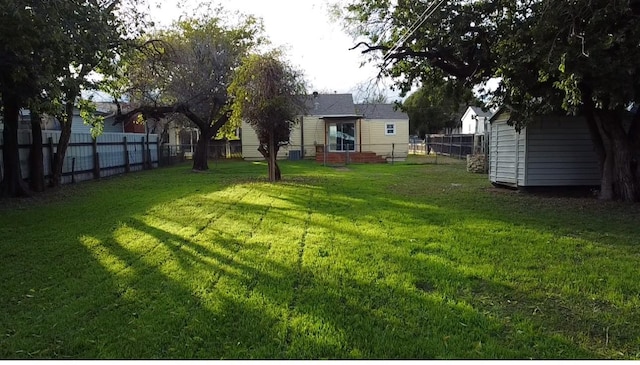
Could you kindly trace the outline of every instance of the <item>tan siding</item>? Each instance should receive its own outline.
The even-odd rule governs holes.
[[[242,124],[241,134],[243,158],[246,160],[262,160],[263,156],[257,150],[259,143],[257,136],[253,128],[247,123],[243,121]]]
[[[362,142],[361,150],[364,152],[374,152],[381,156],[391,158],[392,154],[396,160],[406,159],[408,152],[409,126],[408,120],[383,120],[365,119],[360,123],[362,131]],[[386,123],[395,123],[396,135],[386,135],[385,127]]]
[[[318,118],[313,116],[306,116],[303,118],[304,128],[304,135],[305,153],[305,157],[315,157],[316,153],[315,146],[317,144],[322,146],[325,142],[324,138],[325,132],[325,124],[324,120]]]
[[[243,158],[247,160],[262,160],[263,156],[257,150],[259,143],[256,133],[248,123],[242,122],[242,140]],[[324,121],[320,119],[312,117],[306,117],[302,120],[305,124],[304,129],[305,157],[315,157],[315,152],[314,139],[318,133],[316,130],[323,131],[324,125]],[[300,124],[296,124],[291,132],[290,145],[282,147],[278,154],[278,159],[286,159],[289,155],[289,150],[301,151],[302,133]]]

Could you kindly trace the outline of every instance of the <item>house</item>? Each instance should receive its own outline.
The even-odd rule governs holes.
[[[461,125],[462,127],[461,134],[484,134],[488,130],[489,120],[493,114],[488,111],[483,111],[482,108],[475,106],[468,106],[466,110],[461,118]]]
[[[558,186],[599,186],[601,176],[598,160],[586,121],[583,117],[576,117],[549,115],[539,117],[519,132],[514,127],[509,125],[510,114],[508,108],[501,108],[490,120],[491,124],[489,142],[489,179],[494,184],[515,187]]]
[[[314,93],[306,98],[307,115],[300,116],[299,121],[292,130],[289,145],[281,148],[278,154],[279,159],[294,159],[305,158],[327,163],[362,162],[385,162],[390,159],[400,160],[406,158],[408,147],[407,143],[409,134],[408,119],[404,113],[391,113],[389,107],[384,105],[377,108],[372,106],[359,106],[360,111],[357,110],[351,94],[326,94]],[[257,151],[259,143],[255,132],[249,124],[243,122],[241,133],[243,158],[247,160],[262,160],[263,156]]]
[[[115,114],[108,110],[104,106],[97,104],[96,114],[105,118],[103,133],[122,133],[127,132],[132,133],[134,132],[127,131],[122,124],[113,125]],[[90,133],[91,125],[85,124],[78,108],[74,108],[71,133]],[[57,118],[47,115],[42,115],[41,127],[43,131],[61,131],[61,123]],[[21,109],[18,128],[21,130],[31,130],[31,112],[27,109]],[[0,117],[0,130],[2,130],[2,121]]]
[[[409,119],[408,115],[397,108],[395,104],[360,104],[356,106],[356,111],[364,117],[361,121],[361,144],[362,150],[374,152],[379,156],[384,156],[387,160],[402,161],[406,160],[408,153]],[[388,149],[391,145],[391,151]]]

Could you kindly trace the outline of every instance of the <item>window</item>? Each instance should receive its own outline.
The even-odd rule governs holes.
[[[355,151],[355,123],[351,122],[344,122],[340,123],[333,123],[329,124],[329,147],[330,151]]]
[[[395,123],[385,123],[385,135],[389,136],[392,135],[396,135],[396,127]]]

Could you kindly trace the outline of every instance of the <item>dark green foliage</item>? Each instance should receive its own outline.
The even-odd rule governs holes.
[[[354,35],[364,40],[358,48],[380,66],[383,75],[394,77],[402,91],[408,91],[415,84],[426,83],[442,71],[451,78],[470,86],[480,85],[495,77],[502,81],[496,91],[487,91],[493,105],[510,108],[513,123],[520,129],[537,115],[552,112],[582,113],[587,120],[602,169],[601,198],[640,201],[640,116],[630,117],[631,123],[624,122],[624,114],[629,104],[640,102],[640,43],[640,28],[635,5],[627,1],[590,0],[566,1],[540,0],[515,1],[495,0],[416,2],[399,0],[395,6],[388,0],[352,0],[343,10],[346,28]]]
[[[427,134],[437,133],[446,128],[455,128],[461,123],[460,118],[467,106],[482,106],[482,102],[475,97],[470,89],[453,80],[447,80],[441,78],[428,83],[424,83],[421,88],[409,96],[402,104],[402,109],[408,113],[411,133],[418,135],[422,138]]]

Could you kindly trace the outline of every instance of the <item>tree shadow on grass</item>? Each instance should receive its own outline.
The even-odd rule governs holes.
[[[287,205],[270,207],[250,202],[232,202],[239,212],[257,209],[295,226],[306,227],[309,234],[292,237],[291,247],[276,247],[267,242],[254,242],[248,229],[273,230],[270,237],[287,234],[288,230],[281,226],[260,227],[258,216],[233,215],[237,225],[228,231],[211,225],[211,217],[190,223],[174,215],[174,225],[188,225],[187,233],[177,235],[138,218],[149,213],[149,204],[111,216],[97,227],[81,227],[79,240],[46,248],[53,260],[32,263],[30,269],[10,278],[23,281],[23,293],[13,287],[4,303],[7,310],[0,318],[7,335],[0,340],[2,358],[45,358],[62,357],[85,358],[367,358],[371,359],[460,358],[584,358],[607,357],[601,352],[593,352],[591,340],[579,338],[591,321],[598,330],[605,324],[604,315],[577,313],[571,303],[563,303],[569,311],[527,291],[501,282],[498,278],[475,275],[473,262],[456,262],[446,242],[428,242],[393,236],[397,225],[410,226],[426,222],[435,231],[454,225],[461,216],[498,222],[510,222],[510,213],[477,209],[477,204],[455,206],[456,214],[444,214],[440,203],[408,202],[396,196],[381,196],[378,189],[339,191],[340,177],[318,182],[319,188],[264,186],[258,189]],[[52,276],[41,288],[38,280],[23,277],[28,272],[42,272]],[[523,227],[544,234],[547,230],[529,219]],[[123,241],[118,234],[121,229],[137,232],[132,241]],[[328,231],[334,241],[324,241],[312,234]],[[382,234],[363,230],[373,225],[382,226]],[[567,315],[577,323],[574,328],[565,328]],[[620,340],[619,329],[610,329],[610,338]],[[270,255],[275,249],[286,249],[282,257]],[[608,307],[604,309],[631,319],[635,318]],[[621,340],[632,351],[632,337]],[[300,250],[303,262],[295,264]],[[612,351],[623,346],[611,343]],[[317,220],[315,214],[330,219]],[[558,300],[554,292],[548,300]],[[210,194],[220,187],[206,189]],[[602,332],[593,336],[602,339]]]
[[[636,357],[640,350],[636,341],[640,316],[631,308],[635,289],[607,285],[607,279],[602,277],[585,291],[565,290],[562,286],[571,285],[570,278],[579,279],[585,287],[592,278],[582,278],[569,270],[576,265],[603,265],[593,260],[599,255],[612,253],[628,266],[633,267],[637,260],[638,246],[631,244],[636,238],[631,227],[633,218],[625,217],[630,230],[623,233],[612,231],[597,232],[598,236],[611,236],[604,244],[592,238],[588,232],[593,229],[590,220],[598,218],[591,216],[584,223],[579,219],[549,224],[549,215],[571,216],[570,205],[559,208],[555,205],[537,207],[541,216],[531,216],[531,203],[529,209],[506,204],[497,210],[493,204],[483,208],[484,196],[476,200],[462,199],[454,206],[440,206],[442,199],[424,205],[420,200],[407,203],[394,196],[383,196],[351,191],[347,195],[338,188],[314,196],[314,212],[336,217],[336,222],[326,223],[323,228],[341,233],[345,236],[358,236],[362,243],[374,241],[383,252],[389,244],[397,246],[400,255],[413,256],[423,251],[428,255],[451,261],[451,265],[465,270],[466,278],[457,285],[465,285],[467,289],[450,291],[449,295],[464,300],[478,309],[548,334],[569,339],[585,349],[597,349],[599,357]],[[502,235],[499,231],[491,230],[491,224],[527,233],[532,237],[546,237],[559,245],[566,245],[567,250],[545,251],[550,243],[537,238],[532,242],[506,242],[499,239],[489,246],[473,247],[475,237],[488,234]],[[393,237],[393,232],[400,232],[411,225],[430,226],[435,234],[440,229],[449,230],[459,227],[460,231],[445,239],[430,236],[423,239],[419,236]],[[363,221],[362,217],[380,217],[380,222],[390,234],[386,239],[358,231],[355,220]],[[295,205],[303,206],[309,198],[306,192],[293,189],[286,194],[286,200]],[[502,279],[513,284],[518,283],[520,277],[529,281],[536,276],[536,272],[545,274],[536,283],[525,282],[522,289],[503,290],[512,286],[495,286]],[[517,267],[507,261],[511,258],[522,257],[531,257],[530,263],[523,267]],[[622,295],[625,305],[621,307],[610,299],[611,293],[615,296]],[[483,277],[476,274],[481,266],[492,267]],[[460,253],[468,249],[470,259],[460,260]],[[468,288],[468,282],[483,282],[474,288]],[[597,211],[577,213],[583,215],[598,215]],[[389,212],[394,212],[397,216],[389,221]],[[333,182],[327,186],[336,187],[339,183]],[[474,256],[479,262],[470,261]],[[405,263],[396,266],[404,267]]]

